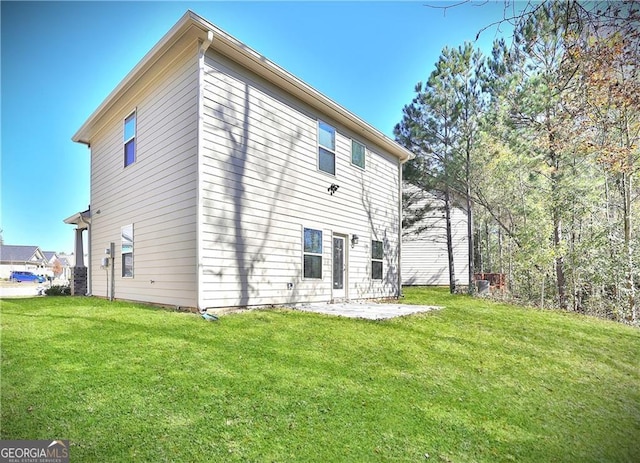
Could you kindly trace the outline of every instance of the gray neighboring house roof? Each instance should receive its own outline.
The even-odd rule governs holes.
[[[38,246],[5,245],[0,245],[0,261],[5,262],[41,262],[42,258],[38,256],[38,254],[42,255],[42,251],[40,251]],[[37,260],[32,259],[36,256]]]
[[[53,257],[54,257],[58,258],[57,253],[52,251],[43,251],[43,254],[48,263],[49,262],[50,262]]]
[[[52,264],[53,262],[53,258],[59,262],[63,267],[68,266],[66,267],[70,266],[70,263],[66,257],[58,255],[58,253],[53,251],[43,251],[44,256],[48,263]]]

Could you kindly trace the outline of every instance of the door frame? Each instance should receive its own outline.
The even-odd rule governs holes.
[[[332,264],[331,283],[332,299],[348,299],[349,277],[349,234],[337,233],[333,232],[332,235],[331,246]],[[343,289],[334,289],[334,269],[335,249],[334,240],[335,238],[343,240]]]

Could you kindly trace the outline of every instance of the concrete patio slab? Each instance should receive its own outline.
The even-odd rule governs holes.
[[[298,310],[352,318],[359,318],[375,320],[386,319],[439,309],[443,307],[435,306],[409,305],[407,304],[392,304],[365,302],[350,302],[348,303],[326,303],[304,304],[293,307]]]

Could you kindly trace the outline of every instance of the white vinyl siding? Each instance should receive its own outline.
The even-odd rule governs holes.
[[[420,208],[430,203],[433,207],[420,223],[404,230],[404,234],[402,246],[402,275],[403,285],[414,285],[443,286],[449,284],[449,266],[447,246],[445,214],[443,208],[444,202],[427,192],[417,192],[415,187],[406,187],[404,191],[409,191],[413,194],[418,194],[421,199],[415,204],[414,208]],[[459,208],[453,208],[451,215],[452,236],[454,255],[454,267],[457,285],[468,285],[468,255],[467,232],[467,219],[466,212]],[[418,234],[414,233],[415,228],[424,226],[427,228]]]
[[[325,122],[335,128],[335,179],[317,169],[318,152],[317,121],[325,118],[307,106],[210,50],[206,56],[204,91],[204,115],[201,163],[203,215],[201,226],[203,300],[206,307],[279,304],[330,300],[332,283],[332,233],[368,236],[385,242],[390,249],[398,248],[398,160],[369,146],[367,171],[351,167],[351,134],[333,121]],[[349,250],[348,294],[355,299],[397,295],[397,251],[386,256],[383,280],[371,281],[371,250],[365,239]],[[301,235],[305,227],[323,231],[322,280],[303,278],[303,242]],[[341,186],[332,197],[327,190],[332,182]]]
[[[174,45],[175,53],[156,62],[143,78],[130,88],[120,101],[101,118],[101,127],[91,139],[91,207],[92,213],[91,242],[92,294],[107,297],[107,272],[100,268],[100,262],[109,243],[116,243],[116,269],[122,268],[121,226],[135,223],[135,278],[122,277],[120,270],[115,271],[115,298],[178,306],[197,307],[196,237],[197,173],[197,108],[198,74],[196,50],[194,43],[185,38]],[[131,112],[132,107],[136,108],[136,161],[123,169],[123,121]]]

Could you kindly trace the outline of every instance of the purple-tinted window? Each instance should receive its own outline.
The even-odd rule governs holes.
[[[124,120],[124,167],[126,167],[134,162],[136,157],[136,113],[134,112]]]
[[[135,161],[135,139],[133,139],[125,143],[124,150],[124,165],[125,167],[131,164]]]

